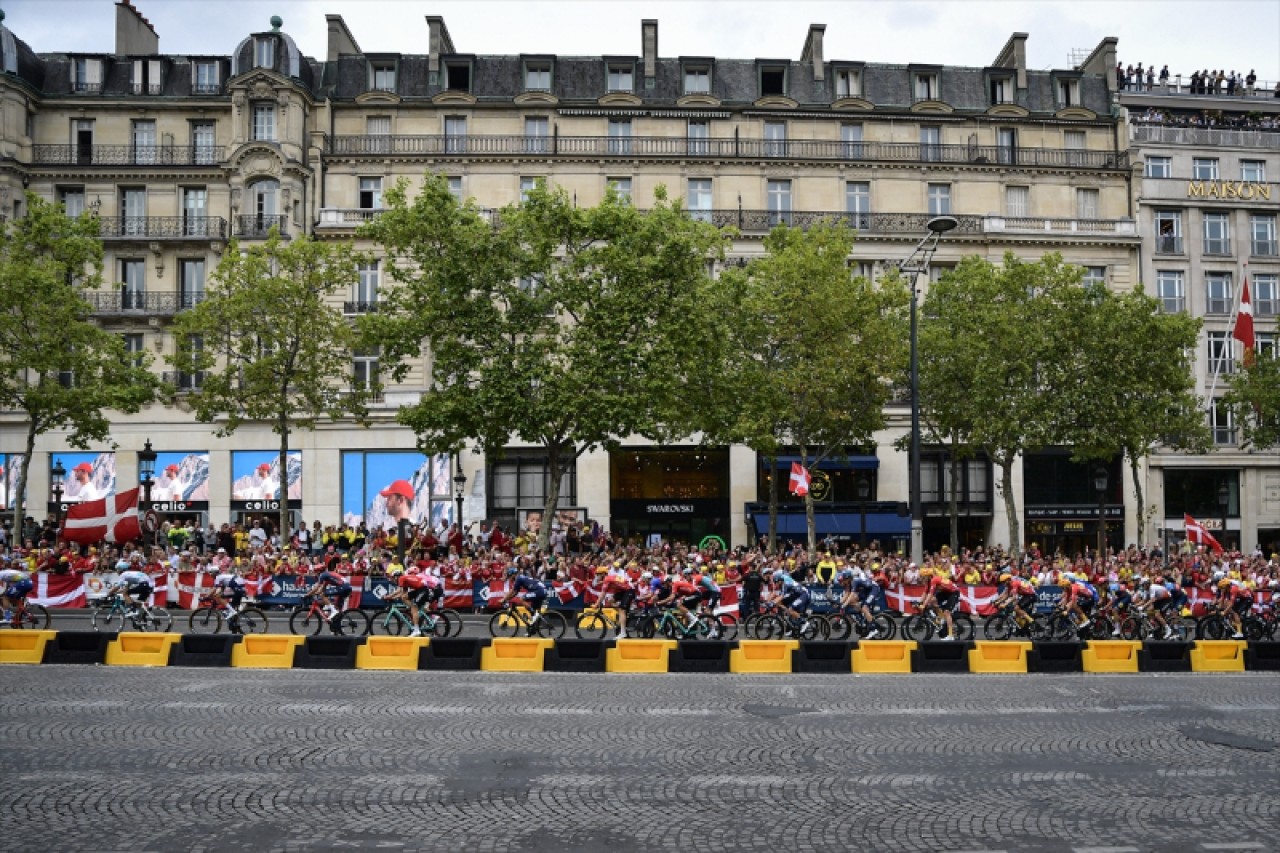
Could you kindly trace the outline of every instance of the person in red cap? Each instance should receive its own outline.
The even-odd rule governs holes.
[[[411,484],[404,479],[394,480],[386,489],[379,492],[386,502],[388,516],[397,523],[401,520],[411,521],[411,512],[415,495]]]
[[[72,469],[74,482],[78,486],[74,491],[69,489],[66,498],[70,501],[90,501],[100,499],[102,495],[96,485],[92,482],[93,472],[93,466],[87,462],[81,462]]]
[[[257,466],[249,491],[248,499],[261,499],[268,500],[276,498],[279,485],[271,476],[271,463],[264,462]]]
[[[186,487],[180,478],[180,467],[176,464],[169,464],[164,470],[153,491],[153,499],[157,501],[179,501],[183,499]]]

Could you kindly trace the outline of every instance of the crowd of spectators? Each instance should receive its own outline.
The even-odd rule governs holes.
[[[1280,116],[1251,113],[1227,113],[1216,110],[1206,110],[1198,112],[1183,112],[1162,110],[1152,107],[1144,111],[1131,113],[1131,121],[1141,124],[1153,124],[1176,127],[1240,130],[1280,130]]]
[[[1188,77],[1187,92],[1193,95],[1215,95],[1252,97],[1267,94],[1260,86],[1255,70],[1251,69],[1247,74],[1239,73],[1233,69],[1229,71],[1222,69],[1204,69],[1192,72]],[[1182,75],[1178,75],[1172,80],[1167,64],[1157,72],[1153,64],[1144,68],[1141,62],[1136,66],[1119,63],[1116,68],[1117,84],[1122,91],[1152,91],[1158,88],[1165,91],[1172,83],[1181,90]],[[1274,96],[1280,99],[1280,82],[1276,82]]]

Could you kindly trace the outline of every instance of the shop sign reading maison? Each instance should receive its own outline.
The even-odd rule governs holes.
[[[1253,199],[1271,200],[1271,186],[1266,184],[1238,181],[1192,181],[1188,183],[1187,197],[1197,197],[1227,199],[1236,198],[1248,200]]]

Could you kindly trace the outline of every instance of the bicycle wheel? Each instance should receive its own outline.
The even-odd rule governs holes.
[[[454,609],[445,608],[440,610],[436,611],[437,615],[445,617],[450,629],[450,637],[458,636],[462,633],[464,625],[462,614]]]
[[[657,619],[652,613],[638,611],[628,618],[628,636],[634,634],[637,638],[652,639],[657,632]]]
[[[736,640],[738,633],[738,623],[735,617],[728,613],[717,615],[713,617],[717,627],[716,632],[711,638],[729,642]]]
[[[894,620],[886,613],[878,613],[873,616],[870,624],[876,629],[877,633],[875,639],[885,640],[889,640],[894,638],[897,632],[897,626]]]
[[[908,639],[920,642],[930,640],[934,632],[932,623],[924,617],[917,614],[907,618],[903,624],[903,635]]]
[[[41,630],[48,628],[50,621],[50,616],[48,610],[40,604],[27,603],[24,607],[23,611],[16,623],[13,627],[18,629]]]
[[[318,635],[326,622],[320,612],[314,612],[308,607],[298,607],[290,614],[289,625],[291,633],[295,635]]]
[[[145,630],[166,633],[171,630],[173,622],[173,616],[166,608],[160,607],[148,608],[148,614],[143,620],[142,624],[145,626]]]
[[[392,605],[371,620],[373,633],[381,635],[398,636],[405,631],[405,620],[399,607]]]
[[[823,639],[823,629],[825,625],[825,621],[819,616],[810,616],[801,620],[801,622],[796,632],[799,639],[806,641],[813,641]]]
[[[97,608],[94,612],[91,621],[94,631],[117,632],[124,630],[125,616],[124,611],[110,606]]]
[[[1229,637],[1232,632],[1229,622],[1219,614],[1214,614],[1209,617],[1205,617],[1197,627],[1197,634],[1200,638],[1212,640],[1221,640]]]
[[[523,625],[520,619],[513,613],[509,611],[500,611],[492,615],[488,625],[491,636],[505,638],[517,636]]]
[[[1056,614],[1049,619],[1049,639],[1062,642],[1070,641],[1079,639],[1079,629],[1074,621],[1064,614]]]
[[[987,620],[983,629],[984,637],[988,640],[1006,640],[1011,637],[1015,628],[1015,624],[1013,618],[999,614]]]
[[[602,640],[607,636],[611,626],[602,613],[591,610],[580,613],[574,625],[575,634],[579,639],[590,640]]]
[[[1253,642],[1259,641],[1267,637],[1267,626],[1259,619],[1250,616],[1242,619],[1242,632],[1246,640]]]
[[[448,638],[452,632],[452,620],[442,612],[434,614],[423,614],[420,618],[420,630],[425,635],[437,638]]]
[[[255,607],[247,607],[236,616],[235,628],[242,634],[262,634],[268,631],[269,620],[265,612]]]
[[[563,616],[557,611],[549,610],[542,613],[536,628],[537,635],[543,638],[553,639],[559,639],[563,637],[567,629],[567,623]]]
[[[357,637],[368,636],[371,631],[371,623],[369,614],[359,609],[352,609],[341,612],[336,620],[336,624],[332,625],[336,634],[343,636]]]
[[[973,641],[975,634],[975,626],[972,618],[965,614],[952,614],[952,622],[954,629],[954,634],[956,641],[964,642]]]
[[[200,634],[214,634],[220,631],[222,623],[222,614],[212,607],[203,607],[192,612],[188,620],[188,627],[190,632]]]
[[[844,613],[832,613],[827,618],[829,629],[829,636],[832,641],[845,641],[855,632],[855,625],[854,620]]]
[[[1148,632],[1147,628],[1143,621],[1133,616],[1129,616],[1122,621],[1120,625],[1120,629],[1121,637],[1126,640],[1145,640]]]
[[[1111,619],[1105,616],[1095,616],[1088,629],[1088,635],[1090,639],[1099,640],[1110,639],[1115,626]]]

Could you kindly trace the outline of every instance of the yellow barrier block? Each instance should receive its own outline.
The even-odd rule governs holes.
[[[363,645],[358,647],[355,665],[356,669],[414,671],[418,670],[420,650],[429,644],[430,637],[402,637],[370,636]]]
[[[1190,653],[1192,672],[1241,672],[1245,671],[1244,660],[1244,652],[1248,643],[1242,640],[1197,640]]]
[[[482,650],[481,671],[530,672],[543,672],[545,650],[554,646],[554,640],[535,638],[495,638],[490,645]]]
[[[675,640],[637,638],[618,640],[614,647],[606,650],[606,671],[617,673],[668,673],[669,652],[678,646]]]
[[[42,662],[45,645],[54,638],[56,632],[52,630],[7,630],[0,633],[0,663],[31,664],[38,664]]]
[[[974,642],[974,647],[968,652],[970,673],[1019,673],[1024,674],[1028,672],[1027,655],[1032,647],[1031,641],[995,641],[982,640]]]
[[[1090,641],[1081,653],[1083,672],[1102,673],[1138,673],[1138,653],[1142,648],[1142,641],[1110,640]]]
[[[129,632],[119,634],[116,640],[110,643],[107,648],[105,659],[106,665],[133,666],[167,666],[171,648],[181,640],[181,635],[176,633],[155,633]]]
[[[852,672],[857,673],[911,673],[911,652],[917,648],[917,642],[908,640],[878,640],[873,642],[861,643],[852,652]]]
[[[616,624],[618,619],[618,613],[617,609],[610,607],[604,607],[597,616],[597,611],[593,608],[589,610],[584,610],[579,613],[577,619],[577,623],[579,627],[583,627],[585,620],[589,619],[594,620],[590,623],[594,625],[596,620],[602,615]],[[604,623],[600,623],[601,628],[605,627]]]
[[[262,634],[258,635],[247,635],[233,647],[231,667],[246,668],[291,669],[293,665],[294,653],[297,647],[304,644],[306,638],[302,636]]]
[[[742,640],[738,647],[730,651],[730,673],[777,673],[788,674],[792,672],[792,653],[799,648],[799,640]]]

